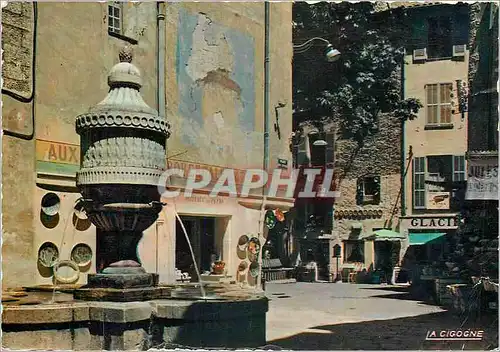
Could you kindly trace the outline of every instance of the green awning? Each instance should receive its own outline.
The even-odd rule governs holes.
[[[443,237],[446,233],[410,233],[409,236],[409,244],[412,245],[422,245],[430,242]]]
[[[391,230],[385,229],[382,229],[374,231],[372,236],[369,236],[377,240],[383,241],[386,240],[392,241],[401,240],[405,238],[405,236],[397,232]]]

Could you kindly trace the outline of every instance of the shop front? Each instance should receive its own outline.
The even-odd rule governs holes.
[[[190,252],[189,244],[193,250],[197,268],[201,276],[201,281],[210,282],[235,282],[246,286],[259,287],[262,274],[262,259],[264,250],[269,250],[269,245],[264,248],[269,239],[272,247],[285,245],[288,240],[287,231],[279,226],[272,230],[266,224],[266,211],[279,209],[286,214],[293,206],[293,199],[285,198],[272,198],[253,195],[246,197],[223,195],[211,196],[206,189],[196,190],[189,196],[184,193],[183,180],[177,180],[175,185],[169,186],[170,190],[178,191],[178,196],[163,198],[162,202],[166,203],[157,223],[145,232],[143,239],[139,245],[139,254],[146,270],[159,273],[160,282],[170,284],[181,281],[197,281],[197,275]],[[216,176],[222,172],[224,168],[211,165],[210,171]],[[189,163],[188,168],[204,168],[209,166]],[[175,168],[182,168],[188,163],[176,162]],[[281,252],[273,250],[276,256]]]
[[[437,279],[447,277],[452,277],[456,275],[451,268],[447,264],[446,259],[452,249],[456,239],[456,230],[458,227],[458,221],[455,214],[438,214],[434,215],[427,215],[404,217],[401,220],[402,229],[407,234],[407,239],[404,244],[403,252],[404,254],[402,264],[404,269],[408,271],[410,275],[410,280],[413,285],[425,285],[425,281],[431,283]]]

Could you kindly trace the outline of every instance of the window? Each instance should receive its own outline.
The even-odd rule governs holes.
[[[428,19],[428,57],[432,59],[433,58],[448,58],[452,56],[452,32],[451,19],[448,17],[435,17]]]
[[[321,132],[323,133],[309,134],[309,146],[311,153],[311,162],[312,166],[318,166],[329,165],[333,168],[334,156],[334,137],[333,133],[329,133]]]
[[[425,157],[416,157],[413,161],[413,207],[416,209],[420,209],[425,208],[426,203],[425,200],[426,191],[425,188]]]
[[[122,4],[118,2],[113,2],[109,4],[108,5],[108,31],[114,33],[118,34],[122,34]]]
[[[309,150],[308,145],[309,143],[307,135],[296,135],[292,140],[295,159],[294,157],[295,168],[299,168],[301,166],[309,166]]]
[[[465,181],[465,156],[440,155],[442,156],[415,157],[413,161],[413,209],[425,209],[428,207],[427,200],[427,192],[431,193],[444,192],[453,192],[453,201],[457,196],[454,187],[450,187],[453,181]]]
[[[359,262],[364,263],[364,241],[356,240],[351,240],[347,241],[344,241],[344,263],[357,263]]]
[[[452,172],[452,160],[450,156],[429,156],[427,161],[428,165],[428,172],[426,180],[431,181],[443,183],[446,181],[451,181]],[[445,191],[444,186],[437,184],[428,184],[428,192],[441,192]]]
[[[465,171],[466,173],[465,164],[465,157],[463,156],[454,156],[453,159],[453,181],[464,181],[465,179]]]
[[[451,124],[451,101],[452,87],[453,87],[451,83],[445,83],[441,84],[429,84],[426,86],[427,120],[427,125]]]
[[[380,203],[380,176],[367,176],[358,179],[357,192],[357,204],[360,205],[374,204],[375,205]]]
[[[453,181],[465,181],[466,177],[466,175],[465,156],[453,156]],[[458,191],[453,190],[452,199],[454,202],[458,202],[458,205],[460,205],[460,198],[463,194],[462,194]],[[463,189],[462,192],[463,193]]]

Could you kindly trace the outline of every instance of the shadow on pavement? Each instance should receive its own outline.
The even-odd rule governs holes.
[[[404,287],[384,286],[386,287],[381,287],[359,288],[361,290],[376,290],[392,292],[394,293],[377,295],[370,296],[370,298],[378,298],[393,299],[413,301],[420,301],[421,304],[428,305],[436,305],[435,298],[432,292],[428,292],[425,288],[408,286]]]
[[[428,331],[436,330],[437,331],[448,329],[459,329],[461,324],[460,320],[450,312],[440,312],[431,314],[387,320],[378,320],[365,322],[344,324],[319,326],[309,329],[305,332],[286,338],[269,341],[269,344],[290,350],[412,350],[489,350],[498,347],[498,320],[491,317],[485,318],[481,321],[467,323],[462,329],[475,327],[485,331],[483,341],[425,341]],[[313,329],[317,331],[309,331]]]
[[[379,290],[383,291],[402,292],[409,292],[410,290],[410,286],[377,286],[373,287],[361,287],[358,289],[363,290]]]
[[[423,297],[415,296],[414,294],[410,293],[398,293],[394,294],[390,294],[380,295],[370,296],[370,298],[396,299],[400,300],[415,301],[419,301],[420,304],[435,306],[436,306],[436,304],[432,297]]]

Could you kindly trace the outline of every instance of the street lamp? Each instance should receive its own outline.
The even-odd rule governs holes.
[[[314,146],[326,146],[328,143],[324,140],[321,139],[317,140],[314,142],[313,143]]]
[[[326,58],[328,62],[333,62],[339,59],[340,55],[341,54],[339,50],[335,49],[331,43],[327,40],[323,38],[318,37],[314,37],[301,44],[295,45],[293,47],[294,53],[303,53],[310,49],[313,45],[313,42],[317,40],[322,41],[328,45],[326,45],[325,54]]]

